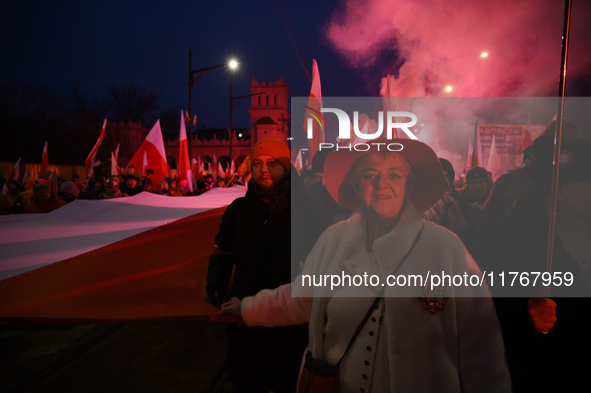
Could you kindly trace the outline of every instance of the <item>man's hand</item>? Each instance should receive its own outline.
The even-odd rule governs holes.
[[[534,324],[536,331],[547,334],[548,330],[552,328],[557,320],[556,316],[556,303],[548,298],[533,298],[528,300],[528,312]]]
[[[229,314],[241,318],[241,300],[235,297],[232,297],[229,301],[221,305],[221,313],[224,314]]]

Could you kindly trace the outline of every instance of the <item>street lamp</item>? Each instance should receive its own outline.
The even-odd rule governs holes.
[[[196,81],[204,75],[210,70],[218,68],[227,67],[231,69],[236,69],[238,65],[237,60],[231,60],[230,62],[214,66],[204,68],[196,70],[192,70],[192,48],[189,51],[189,112],[189,136],[188,140],[189,148],[189,160],[191,163],[192,141],[192,90]],[[194,75],[198,73],[201,73],[195,79]]]
[[[229,135],[230,139],[229,148],[229,156],[232,161],[232,150],[233,132],[233,128],[232,113],[235,106],[241,101],[245,98],[260,95],[266,95],[262,92],[246,95],[236,97],[232,97],[232,83],[230,80],[230,93],[229,97],[230,121]],[[252,132],[251,137],[252,139]]]

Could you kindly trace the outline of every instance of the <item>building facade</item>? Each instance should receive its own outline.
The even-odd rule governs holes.
[[[190,149],[191,157],[198,158],[210,162],[215,158],[225,167],[233,160],[238,165],[250,152],[256,141],[267,138],[275,138],[288,145],[289,127],[289,112],[288,108],[289,100],[288,85],[281,76],[277,82],[257,82],[253,75],[250,90],[251,94],[250,123],[250,130],[234,128],[235,135],[232,141],[219,139],[215,136],[210,140],[202,140],[197,137],[197,130],[193,130],[193,140]],[[101,151],[113,151],[119,146],[118,166],[125,168],[147,135],[148,130],[139,123],[127,122],[108,122]],[[171,141],[164,141],[167,161],[172,170],[177,167],[179,150],[179,138]],[[245,139],[249,133],[251,138]]]

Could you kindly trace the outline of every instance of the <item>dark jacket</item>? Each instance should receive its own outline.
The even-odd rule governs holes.
[[[331,219],[331,223],[336,223],[340,221],[348,219],[351,216],[352,212],[339,205],[332,197],[327,189],[319,182],[316,182],[306,187],[307,194],[323,208]]]
[[[518,279],[511,285],[513,277],[509,272],[545,272],[548,238],[549,216],[540,198],[531,197],[516,203],[496,230],[486,253],[480,252],[477,261],[483,271],[496,273],[491,288],[504,338],[507,357],[515,392],[540,391],[578,391],[585,381],[591,362],[588,357],[591,346],[587,331],[591,321],[591,291],[576,262],[566,251],[557,236],[554,245],[552,272],[572,273],[574,280],[571,286],[552,286],[549,297],[557,303],[557,323],[547,334],[535,332],[533,323],[529,316],[527,302],[529,298],[541,296],[539,290],[541,278],[536,286],[523,287]],[[500,272],[506,273],[504,287],[500,286]],[[533,282],[533,275],[528,275]]]
[[[478,225],[475,237],[475,248],[487,253],[487,245],[510,208],[515,201],[529,196],[536,187],[533,179],[530,175],[527,167],[505,173],[497,179],[492,188],[489,196],[482,208],[478,217]],[[473,255],[477,261],[477,255]]]
[[[475,223],[464,194],[454,189],[450,192],[448,192],[431,208],[422,214],[423,218],[428,221],[434,222],[454,232],[460,239],[468,251],[472,254],[472,245],[474,236],[476,229],[476,223]]]
[[[210,258],[206,290],[214,306],[227,291],[233,267],[235,266],[232,295],[240,299],[254,295],[262,289],[272,289],[289,282],[299,274],[299,263],[304,261],[320,235],[330,224],[327,213],[305,193],[303,182],[295,170],[291,170],[290,193],[267,204],[249,188],[245,197],[235,199],[225,212],[216,239],[216,245],[222,253],[213,253]]]
[[[235,269],[231,295],[241,299],[255,294],[263,289],[273,289],[292,280],[299,272],[300,261],[304,261],[321,233],[330,224],[326,213],[306,195],[303,182],[292,166],[289,193],[267,204],[250,189],[244,197],[236,199],[225,211],[216,240],[220,252],[213,253],[210,258],[206,288],[207,293],[213,304],[219,307],[228,287],[233,268]],[[228,377],[238,391],[295,391],[301,358],[308,342],[308,325],[267,328],[228,324]]]

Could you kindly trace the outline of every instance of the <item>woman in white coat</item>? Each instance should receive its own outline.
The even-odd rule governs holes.
[[[422,219],[420,214],[432,206],[448,189],[440,162],[432,149],[419,141],[402,139],[371,144],[371,149],[365,152],[343,150],[330,153],[324,165],[327,189],[339,204],[355,212],[348,221],[336,224],[325,231],[308,257],[302,272],[292,283],[245,298],[242,302],[234,298],[222,306],[222,312],[241,316],[247,325],[272,326],[309,323],[310,333],[309,350],[314,357],[334,365],[341,359],[355,331],[377,297],[383,297],[340,364],[339,388],[341,392],[505,392],[511,389],[498,320],[486,286],[477,278],[483,275],[460,241],[452,232]],[[399,149],[392,153],[388,147]]]

